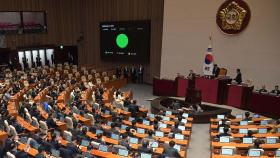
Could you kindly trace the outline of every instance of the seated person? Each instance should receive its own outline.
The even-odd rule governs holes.
[[[95,142],[105,145],[106,144],[102,137],[103,135],[100,133],[96,135],[97,139],[96,138]]]
[[[237,74],[235,78],[234,77],[234,81],[238,84],[241,84],[242,82],[242,76],[241,71],[242,70],[238,69],[236,71]]]
[[[142,141],[142,146],[138,148],[138,153],[145,153],[152,154],[153,152],[152,148],[150,148],[148,147],[149,143],[149,141],[145,140]]]
[[[251,130],[249,130],[246,136],[243,137],[245,138],[253,138],[253,131]]]
[[[169,146],[164,149],[162,156],[165,157],[171,157],[180,158],[181,157],[178,151],[176,151],[178,150],[174,148],[175,144],[175,142],[174,141],[170,141],[169,144]]]
[[[224,119],[220,121],[223,121],[221,122],[223,123],[219,124],[217,129],[218,131],[220,127],[226,128],[230,128],[230,126],[225,122],[228,122]]]
[[[193,70],[190,70],[187,78],[189,79],[193,79],[195,76],[195,74]]]
[[[241,121],[252,121],[252,117],[250,117],[250,112],[245,112],[245,118]]]
[[[41,146],[38,148],[38,152],[35,156],[35,158],[47,158],[43,155],[46,155],[45,151],[43,146]]]
[[[269,91],[266,90],[266,86],[264,85],[262,85],[262,87],[259,91],[259,93],[267,93]]]
[[[270,130],[270,133],[277,133],[278,129],[279,127],[280,129],[280,119],[279,119],[275,122],[275,126]]]
[[[277,84],[274,89],[274,90],[271,91],[271,93],[278,95],[280,95],[280,93],[279,86]]]
[[[225,127],[223,130],[223,133],[218,134],[216,137],[219,138],[225,136],[230,136],[232,135],[227,132],[229,132],[229,128]]]
[[[179,122],[176,122],[174,126],[171,130],[172,133],[177,134],[175,133],[180,133],[181,135],[182,131],[182,130],[178,128],[179,124]]]
[[[220,72],[220,68],[216,65],[218,64],[214,64],[213,71],[212,69],[212,74],[214,78],[217,78]]]

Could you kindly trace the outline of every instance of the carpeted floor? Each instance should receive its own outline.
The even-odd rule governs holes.
[[[192,133],[189,147],[187,151],[187,158],[210,158],[211,154],[210,149],[210,143],[209,124],[194,124],[192,129]],[[123,91],[132,90],[133,92],[133,98],[137,100],[137,104],[142,106],[150,110],[150,100],[157,98],[159,96],[154,96],[152,93],[152,87],[151,85],[141,84],[129,84],[122,88]],[[242,114],[246,111],[223,105],[218,105],[206,103],[204,103],[213,106],[221,107],[225,108],[232,109],[232,113],[233,115],[238,114]],[[177,98],[182,100],[185,98]]]

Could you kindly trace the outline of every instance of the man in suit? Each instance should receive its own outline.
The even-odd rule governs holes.
[[[124,74],[124,78],[128,78],[129,74],[129,69],[126,65],[123,71],[125,72],[123,72]]]
[[[241,84],[242,82],[242,77],[241,70],[239,69],[236,70],[237,74],[237,75],[234,80],[238,83],[236,84]]]
[[[182,131],[182,130],[178,128],[179,124],[179,122],[176,122],[174,126],[171,130],[171,132],[175,134],[180,133],[181,135]]]
[[[138,110],[139,112],[139,108],[137,104],[136,106],[137,101],[135,100],[133,100],[132,105],[131,103],[128,107],[129,112],[131,112],[131,116],[134,117],[138,116],[137,115]]]
[[[250,113],[249,112],[245,112],[245,119],[244,117],[243,121],[252,121],[252,117],[250,117]]]
[[[147,140],[143,140],[142,142],[142,146],[138,148],[138,153],[145,153],[152,154],[153,152],[151,148],[148,148],[149,142]]]
[[[116,71],[116,77],[119,79],[121,76],[121,67],[119,66],[117,66]]]
[[[165,148],[163,152],[163,157],[174,157],[178,158],[182,156],[179,155],[179,151],[176,151],[178,150],[174,148],[175,144],[175,142],[174,141],[170,141],[169,143],[169,147]]]
[[[216,65],[218,64],[214,64],[213,71],[212,69],[212,74],[214,78],[217,78],[220,72],[220,68]]]
[[[259,91],[259,93],[267,93],[268,92],[265,85],[262,85],[262,87]]]
[[[143,65],[140,65],[137,71],[138,75],[138,83],[139,83],[143,84],[143,80],[144,70],[142,66]]]
[[[43,147],[44,146],[41,146],[38,148],[38,152],[35,156],[35,158],[45,158],[45,155],[44,157],[45,153],[45,151]]]
[[[274,89],[274,90],[271,91],[271,93],[278,95],[280,94],[279,86],[277,84]]]
[[[219,134],[218,136],[217,134],[217,138],[218,138],[226,136],[230,136],[232,135],[227,132],[229,132],[229,128],[225,127],[224,130],[224,132]]]

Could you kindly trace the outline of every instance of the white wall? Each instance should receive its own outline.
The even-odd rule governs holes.
[[[164,15],[163,38],[161,64],[161,77],[174,78],[177,72],[187,74],[190,69],[194,70],[198,73],[202,74],[202,66],[204,59],[206,50],[209,43],[209,35],[211,34],[213,38],[213,46],[214,60],[220,67],[224,67],[228,69],[228,75],[235,77],[235,72],[236,68],[240,68],[242,72],[244,81],[247,79],[253,79],[256,86],[261,87],[259,85],[266,84],[269,89],[275,84],[280,84],[280,0],[246,0],[251,10],[251,19],[247,28],[240,34],[232,36],[226,35],[220,31],[216,24],[216,14],[219,7],[225,0],[165,0]]]

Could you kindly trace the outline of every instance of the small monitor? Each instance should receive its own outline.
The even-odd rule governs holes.
[[[177,149],[178,153],[179,151],[180,153],[181,147],[182,146],[175,144],[173,148]]]
[[[141,153],[141,154],[140,158],[152,158],[152,155],[150,154],[145,153]]]
[[[103,134],[103,131],[98,129],[96,131],[96,135],[99,134]]]
[[[265,128],[259,128],[258,131],[259,134],[266,134],[267,133],[267,129]]]
[[[226,155],[230,156],[234,155],[234,149],[232,148],[222,148],[221,151],[221,155]]]
[[[121,128],[123,130],[127,130],[125,129],[129,126],[126,125],[123,125],[122,123]]]
[[[184,139],[184,135],[180,134],[175,134],[175,139],[179,140],[183,140]]]
[[[168,115],[172,115],[172,111],[166,111],[165,115],[168,116]]]
[[[187,113],[183,113],[183,115],[182,116],[186,118],[190,117],[189,116],[189,114]]]
[[[60,151],[59,150],[51,149],[51,152],[52,156],[56,157],[60,157]]]
[[[153,148],[158,148],[159,144],[157,141],[151,141],[149,146]]]
[[[253,118],[260,118],[260,115],[259,114],[255,114],[254,113]]]
[[[240,125],[243,126],[247,126],[248,125],[248,121],[240,121]]]
[[[164,133],[160,131],[156,131],[155,134],[156,137],[164,137]]]
[[[129,154],[128,150],[120,149],[118,151],[118,155],[126,157],[128,157],[128,152]]]
[[[54,130],[54,132],[56,135],[56,137],[59,137],[60,135],[60,131],[56,130]]]
[[[224,136],[223,136],[219,138],[219,142],[222,143],[229,143],[230,141],[230,137]]]
[[[164,118],[163,116],[163,121],[170,121],[170,118],[165,116]]]
[[[129,117],[129,121],[131,122],[135,120],[135,118],[131,117]]]
[[[159,128],[167,128],[167,124],[161,123],[159,123]]]
[[[150,125],[150,121],[146,120],[143,120],[143,124],[149,126]]]
[[[243,115],[241,114],[237,114],[236,117],[236,119],[242,119],[243,117]]]
[[[262,155],[262,151],[264,150],[260,149],[249,149],[248,156],[253,157],[260,157]]]
[[[138,144],[138,138],[136,138],[130,137],[129,140],[131,144]]]
[[[224,127],[220,127],[219,129],[219,133],[224,133]]]
[[[109,126],[111,126],[112,123],[114,123],[110,121],[106,124]]]
[[[277,133],[280,133],[280,128],[277,128]]]
[[[150,114],[149,112],[148,117],[153,118],[155,118],[155,115],[154,114]]]
[[[126,107],[124,107],[124,111],[128,112],[130,110]]]
[[[221,125],[223,123],[221,119],[219,122],[218,120],[218,125]]]
[[[183,126],[178,126],[178,130],[179,129],[183,131],[185,131],[185,128],[187,127]]]
[[[108,152],[108,147],[109,146],[100,144],[98,148],[100,151],[104,152]]]
[[[268,120],[262,120],[261,123],[261,125],[268,125]]]
[[[115,140],[119,140],[119,135],[112,133],[111,136],[111,138]]]
[[[242,134],[248,134],[248,129],[239,129],[239,133]]]
[[[275,151],[275,157],[278,157],[276,158],[280,157],[280,149],[279,149]]]
[[[145,129],[139,128],[137,128],[137,133],[142,134],[146,133],[145,132]]]
[[[277,137],[267,137],[266,139],[266,143],[269,144],[276,144],[277,142]]]
[[[225,115],[217,115],[217,119],[225,119]]]
[[[246,144],[253,144],[253,138],[248,137],[244,137],[243,139],[243,143]]]
[[[72,140],[72,136],[67,134],[66,136],[66,140],[69,142],[73,141]]]
[[[182,119],[181,122],[186,124],[187,123],[187,119]]]
[[[90,142],[86,140],[82,140],[81,145],[82,146],[88,147],[90,143]]]
[[[108,115],[110,115],[110,111],[109,110],[105,110],[105,114]]]
[[[64,122],[65,119],[62,115],[59,120],[62,122]]]

